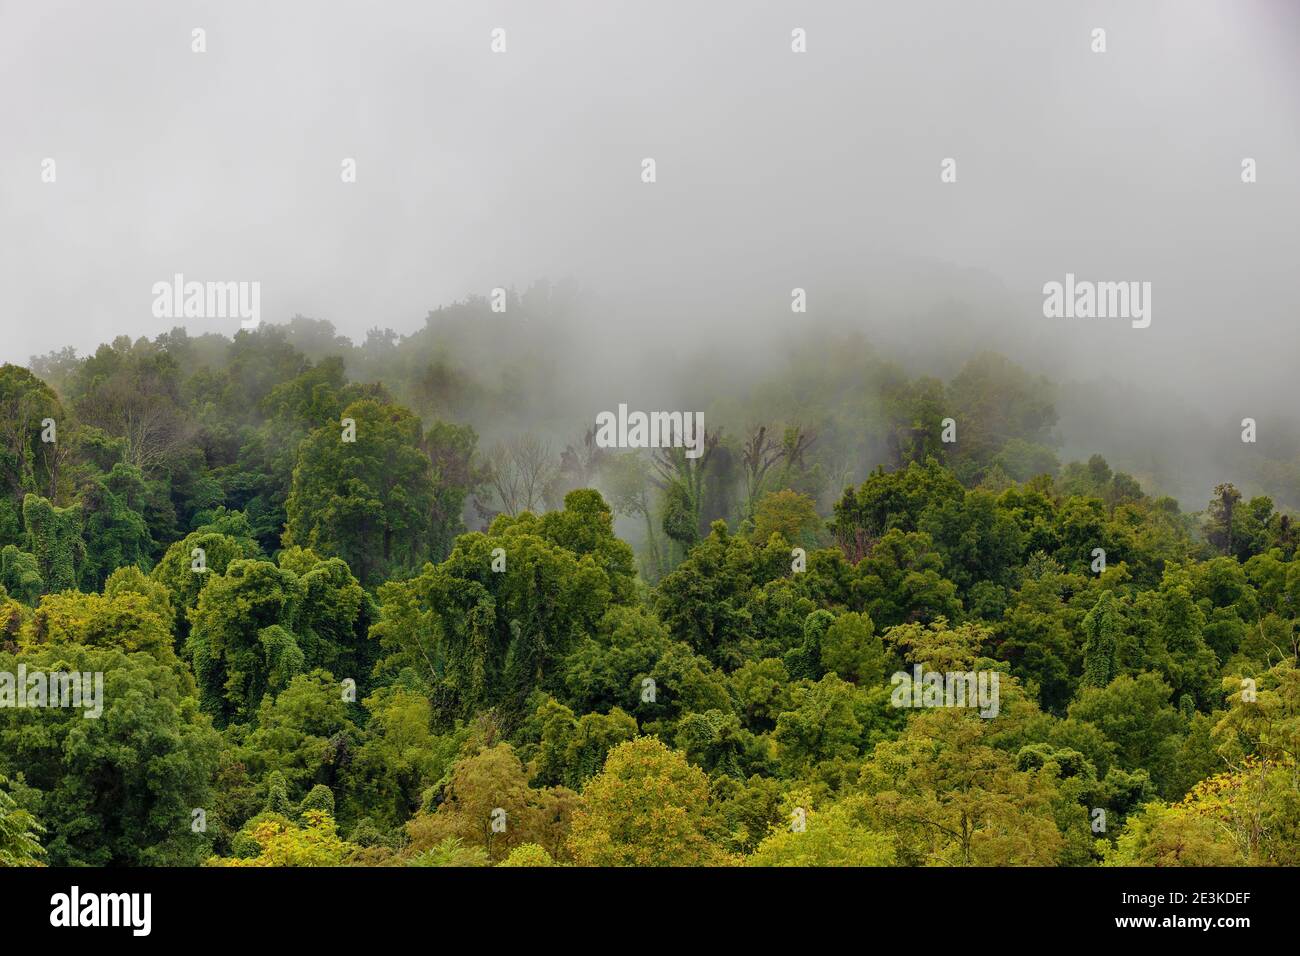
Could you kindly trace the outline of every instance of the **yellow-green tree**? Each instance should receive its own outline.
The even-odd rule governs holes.
[[[542,847],[536,844],[524,844],[515,848],[498,866],[505,867],[553,867],[557,865],[548,852]]]
[[[501,743],[465,757],[456,763],[436,811],[418,813],[407,825],[411,853],[417,854],[437,847],[449,839],[456,839],[466,847],[481,849],[492,864],[503,860],[515,847],[527,843],[537,843],[558,850],[567,831],[573,803],[572,792],[563,788],[537,789],[529,787],[525,769],[509,744]]]
[[[754,518],[755,523],[754,540],[761,544],[766,544],[773,534],[778,534],[787,543],[808,548],[816,547],[822,536],[823,521],[817,514],[815,504],[809,496],[789,489],[764,494],[758,503]]]
[[[871,828],[894,836],[900,863],[910,865],[1054,865],[1064,844],[1052,814],[1053,789],[1048,778],[1017,770],[1013,757],[983,742],[989,721],[954,708],[937,708],[914,717],[900,739],[879,744],[862,772],[861,783],[868,796],[863,813]]]
[[[823,810],[815,811],[806,807],[791,807],[793,818],[774,829],[745,861],[750,866],[812,867],[863,866],[892,866],[896,861],[892,840],[888,835],[872,831],[866,810],[867,798],[856,795],[833,804]]]
[[[601,773],[591,780],[582,793],[582,804],[573,820],[568,844],[577,864],[587,866],[679,866],[716,865],[728,862],[728,856],[712,838],[713,824],[709,802],[709,783],[706,775],[654,737],[641,737],[612,749]]]
[[[308,810],[303,815],[303,825],[299,826],[284,820],[265,820],[253,828],[251,835],[261,849],[257,856],[245,858],[210,858],[205,865],[219,867],[330,867],[346,865],[358,848],[344,841],[338,836],[333,818],[326,812],[319,810]]]

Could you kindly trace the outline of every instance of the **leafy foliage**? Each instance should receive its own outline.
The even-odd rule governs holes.
[[[405,339],[380,329],[356,347],[317,319],[220,336],[119,339],[83,359],[68,351],[34,362],[50,383],[12,365],[0,368],[0,841],[2,865],[424,866],[687,865],[819,866],[1130,865],[1295,865],[1300,862],[1300,561],[1292,516],[1252,485],[1218,484],[1204,512],[1191,514],[1099,456],[1061,464],[1054,386],[996,355],[976,355],[948,380],[911,377],[855,340],[799,346],[785,370],[715,403],[699,458],[668,448],[646,457],[596,448],[589,432],[563,438],[519,410],[562,391],[540,363],[523,361],[498,383],[480,371],[501,350],[548,347],[529,329],[481,343],[484,303],[474,300],[431,314],[429,327]],[[102,715],[71,706],[17,706],[18,671],[103,677]],[[998,679],[997,713],[907,695],[915,670]],[[509,315],[544,315],[565,300],[561,288],[518,295]],[[955,414],[959,440],[940,437]]]

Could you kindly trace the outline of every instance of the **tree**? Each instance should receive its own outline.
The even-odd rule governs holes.
[[[773,534],[778,534],[786,542],[807,548],[816,547],[821,536],[822,521],[816,512],[814,502],[808,496],[786,489],[766,494],[757,505],[754,511],[755,528],[753,537],[758,544],[765,544]]]
[[[652,486],[644,459],[634,451],[605,457],[602,487],[607,488],[610,502],[615,513],[642,520],[644,525],[646,556],[642,564],[643,576],[652,582],[657,581],[666,570],[658,533],[653,520],[654,510],[651,495]]]
[[[738,663],[741,654],[737,645],[750,632],[750,621],[743,611],[743,601],[756,583],[754,549],[745,539],[730,535],[725,524],[718,522],[710,534],[679,567],[660,582],[655,595],[655,611],[670,632],[716,663]]]
[[[769,474],[774,466],[784,463],[784,471],[788,474],[792,468],[803,466],[805,456],[816,440],[816,436],[796,426],[787,429],[781,442],[769,435],[766,424],[751,429],[743,447],[741,456],[745,482],[745,507],[744,518],[755,520],[758,503],[769,490]],[[787,536],[787,540],[795,541],[795,537]],[[765,534],[760,540],[766,540]]]
[[[181,407],[177,362],[165,349],[142,338],[133,343],[123,335],[109,345],[102,345],[77,372],[70,386],[79,419],[124,440],[124,462],[148,474],[154,472],[174,453],[180,450],[193,435],[193,427]]]
[[[915,716],[900,739],[879,744],[862,772],[861,784],[868,797],[863,806],[863,817],[872,830],[893,836],[900,863],[907,865],[1055,865],[1063,843],[1052,813],[1053,790],[1044,778],[1016,769],[1011,756],[983,742],[989,722],[956,709],[938,708]]]
[[[582,792],[582,804],[574,816],[568,844],[576,863],[583,866],[676,866],[715,865],[727,862],[726,854],[711,838],[708,777],[701,770],[691,766],[681,754],[668,748],[655,737],[642,737],[622,744],[611,751],[603,769]]]
[[[1007,441],[993,459],[995,466],[999,467],[1014,481],[1025,482],[1041,474],[1055,475],[1060,467],[1059,459],[1054,451],[1046,446],[1015,437]]]
[[[335,822],[330,814],[318,809],[310,809],[304,813],[304,822],[301,826],[285,821],[268,820],[257,824],[250,834],[260,850],[256,855],[248,858],[209,858],[204,865],[219,867],[329,867],[345,865],[359,848],[338,837]]]
[[[293,611],[302,594],[297,576],[268,562],[242,559],[231,562],[225,574],[214,578],[200,593],[192,618],[193,625],[186,646],[186,656],[192,661],[204,711],[212,716],[218,726],[248,720],[256,711],[264,694],[285,688],[291,679],[307,667],[307,659],[291,627]]]
[[[547,785],[562,785],[577,791],[601,769],[610,750],[618,744],[637,737],[636,720],[616,706],[607,715],[588,713],[577,719],[569,708],[549,697],[539,707],[533,718],[540,726],[538,752],[532,764],[534,780]]]
[[[0,672],[15,673],[20,660],[30,672],[73,671],[104,674],[98,719],[86,719],[84,708],[0,708],[0,774],[12,777],[20,772],[34,795],[30,805],[47,829],[47,862],[53,866],[142,866],[193,865],[209,853],[205,835],[191,830],[192,810],[210,806],[220,740],[178,673],[146,654],[125,652],[117,648],[67,644],[14,656],[0,650]]]
[[[44,596],[32,616],[25,632],[33,646],[75,644],[91,647],[116,647],[131,653],[144,653],[179,672],[185,686],[191,686],[188,672],[180,665],[173,647],[168,606],[153,604],[145,594],[118,589],[111,596],[68,591]]]
[[[103,596],[112,600],[129,593],[142,596],[152,611],[161,617],[166,628],[170,631],[175,616],[171,601],[171,595],[166,586],[145,575],[139,568],[131,564],[115,569],[104,582]]]
[[[883,629],[906,622],[926,622],[944,618],[957,618],[963,612],[956,585],[943,576],[944,564],[927,533],[903,532],[894,527],[879,539],[868,556],[858,563],[853,584],[852,606],[869,614],[873,621]]]
[[[924,377],[913,382],[893,381],[884,383],[879,391],[886,423],[886,444],[890,459],[896,468],[904,468],[911,464],[942,457],[945,447],[941,441],[942,421],[948,404],[945,399],[943,383],[934,378]]]
[[[1172,772],[1174,756],[1184,724],[1182,717],[1170,704],[1171,688],[1154,673],[1141,673],[1135,676],[1119,675],[1104,688],[1082,687],[1079,697],[1069,708],[1070,717],[1095,725],[1113,743],[1116,763],[1125,770],[1145,769],[1163,793]]]
[[[1209,709],[1217,689],[1220,667],[1214,653],[1205,643],[1203,633],[1206,622],[1204,613],[1194,602],[1188,588],[1176,585],[1160,593],[1162,605],[1159,609],[1156,631],[1162,648],[1152,647],[1145,651],[1153,666],[1163,670],[1177,697],[1190,693],[1195,703]]]
[[[1237,504],[1241,501],[1242,495],[1232,483],[1224,483],[1216,486],[1207,511],[1206,539],[1221,553],[1227,555],[1235,553],[1234,530],[1234,522]]]
[[[10,544],[0,549],[0,584],[8,594],[28,605],[34,605],[45,591],[45,583],[40,573],[38,562],[35,556]]]
[[[960,470],[963,460],[981,467],[990,462],[1009,440],[1016,438],[1039,445],[1056,444],[1051,432],[1058,419],[1054,404],[1054,389],[1043,376],[1033,376],[1003,356],[985,352],[968,360],[949,385],[946,396],[948,407],[960,410],[961,429],[959,439],[955,446],[956,468]]]
[[[178,640],[183,641],[190,631],[190,613],[197,607],[200,594],[204,587],[224,574],[232,561],[257,557],[259,553],[257,542],[211,531],[195,531],[169,546],[161,559],[150,573],[151,578],[166,588],[176,615],[175,628]]]
[[[304,798],[316,784],[341,790],[351,781],[349,768],[360,734],[349,713],[354,708],[343,699],[339,683],[325,671],[315,670],[294,676],[278,694],[264,696],[257,709],[255,721],[238,736],[237,755],[254,779],[262,780],[273,809],[291,816],[292,804]]]
[[[757,731],[770,731],[775,727],[778,716],[792,707],[792,699],[790,675],[784,663],[780,659],[770,658],[747,662],[730,675],[730,689],[736,701],[737,708],[746,725]]]
[[[913,460],[903,469],[891,473],[878,468],[858,489],[847,489],[835,507],[830,529],[849,562],[855,565],[871,552],[876,541],[894,528],[902,532],[917,532],[922,515],[927,509],[963,499],[965,492],[959,481],[934,458],[927,458],[923,465]]]
[[[155,545],[144,514],[147,507],[147,490],[143,474],[139,469],[119,462],[106,477],[91,479],[83,486],[81,495],[82,523],[86,545],[86,558],[83,579],[90,587],[100,587],[113,571],[123,566],[132,565],[148,570]]]
[[[826,761],[847,760],[858,756],[864,729],[857,712],[854,687],[833,674],[827,674],[819,682],[801,681],[792,687],[790,709],[778,715],[774,735],[781,763],[789,776],[799,776],[812,770],[816,765]]]
[[[790,824],[775,827],[745,862],[750,866],[795,867],[831,867],[893,866],[896,860],[891,838],[887,835],[874,832],[869,828],[865,810],[866,798],[857,795],[833,804],[821,812],[804,807],[794,809],[792,813],[802,812],[803,829],[796,829]]]
[[[467,718],[487,707],[501,707],[516,717],[524,715],[527,698],[536,688],[557,695],[562,689],[564,657],[584,635],[593,632],[623,583],[601,566],[630,570],[631,556],[622,545],[605,549],[599,527],[609,519],[602,505],[593,512],[543,519],[527,513],[515,518],[499,515],[487,535],[476,532],[461,536],[448,559],[405,582],[390,582],[380,588],[380,618],[372,630],[387,656],[380,669],[389,674],[410,667],[428,686],[440,725]],[[580,556],[554,542],[572,534],[571,545],[589,551]],[[592,502],[576,491],[568,497],[581,510]]]
[[[745,479],[746,510],[745,517],[752,519],[759,497],[763,494],[767,474],[773,466],[779,462],[782,456],[782,448],[776,440],[768,435],[767,426],[763,425],[750,430],[742,451],[742,457]]]
[[[1226,836],[1212,819],[1187,812],[1183,807],[1151,803],[1129,817],[1114,846],[1105,850],[1105,866],[1238,866],[1244,864]]]
[[[54,498],[57,494],[58,440],[51,442],[42,440],[45,420],[53,418],[66,443],[72,424],[65,415],[55,392],[27,369],[7,363],[0,367],[0,478],[3,482],[4,497],[15,504],[27,494],[42,493]]]
[[[436,811],[418,814],[407,826],[413,852],[431,849],[450,837],[468,847],[481,849],[493,864],[505,859],[514,848],[529,843],[556,845],[567,831],[568,811],[561,813],[558,822],[549,811],[547,796],[558,791],[537,790],[528,786],[524,768],[509,744],[500,743],[457,761]]]
[[[821,639],[820,654],[822,666],[840,677],[859,685],[874,685],[883,681],[885,669],[885,651],[882,639],[874,633],[874,625],[868,615],[850,612],[836,618]]]
[[[490,861],[485,851],[476,846],[465,846],[460,838],[449,836],[436,845],[406,858],[406,865],[414,867],[482,867],[490,865]]]
[[[18,807],[13,798],[3,788],[9,782],[0,776],[0,867],[29,867],[42,865],[41,858],[45,853],[39,841],[45,830],[29,812]]]
[[[76,587],[85,558],[86,550],[82,536],[81,509],[73,507],[61,508],[53,506],[47,499],[29,494],[23,500],[23,517],[27,533],[28,549],[35,557],[39,575],[45,583],[46,593],[55,593]]]
[[[566,495],[573,491],[593,487],[610,453],[596,444],[596,430],[594,426],[586,429],[578,441],[568,443],[560,454],[559,462],[551,481],[544,490],[543,496],[548,509],[556,508]]]
[[[505,867],[552,867],[557,865],[549,853],[542,847],[536,844],[524,844],[515,848],[498,866]]]
[[[653,471],[650,480],[660,491],[663,497],[663,530],[668,537],[677,543],[683,552],[690,550],[703,534],[702,522],[707,479],[710,473],[710,466],[719,449],[720,433],[705,431],[699,436],[700,448],[696,457],[688,457],[686,448],[680,447],[656,448],[651,459]]]
[[[290,623],[303,654],[305,667],[324,669],[342,678],[352,678],[361,693],[368,692],[371,673],[377,658],[378,647],[369,637],[370,626],[378,615],[377,605],[352,574],[347,564],[339,558],[324,559],[310,550],[289,547],[278,555],[279,567],[296,575],[300,597],[293,609]]]
[[[363,703],[370,716],[364,738],[351,758],[347,771],[350,806],[375,818],[375,822],[386,827],[401,827],[419,808],[425,791],[436,784],[452,767],[463,735],[436,735],[433,730],[434,710],[425,694],[397,685],[391,685],[378,690]]]
[[[288,518],[283,539],[284,547],[303,546],[325,556],[342,557],[363,583],[369,585],[416,570],[430,556],[435,488],[430,457],[422,450],[423,434],[419,421],[404,409],[367,399],[351,403],[342,414],[355,423],[355,441],[349,441],[342,427],[332,424],[313,430],[301,444],[286,509]]]
[[[1093,608],[1083,620],[1084,644],[1084,666],[1083,685],[1095,688],[1105,688],[1118,674],[1118,645],[1122,628],[1119,608],[1112,592],[1108,590],[1103,592]]]
[[[1076,637],[1082,612],[1070,607],[1065,599],[1070,592],[1083,587],[1082,579],[1062,574],[1059,565],[1043,554],[1040,559],[1032,558],[1025,572],[1022,587],[1011,594],[1009,603],[994,626],[994,636],[988,651],[990,655],[1011,664],[1011,673],[1023,683],[1037,685],[1039,703],[1044,709],[1060,715],[1064,713],[1074,693],[1083,664],[1083,652]],[[1102,660],[1110,660],[1103,652]]]
[[[612,512],[598,491],[592,489],[577,489],[565,495],[562,509],[547,512],[536,524],[539,535],[552,544],[562,548],[580,558],[590,556],[607,576],[614,600],[620,603],[630,603],[635,597],[635,559],[631,548],[615,536]],[[511,522],[503,522],[496,526],[503,529],[511,526]]]
[[[980,582],[1010,583],[1012,569],[1021,563],[1025,540],[1013,518],[997,506],[997,499],[986,490],[969,491],[961,498],[952,498],[927,508],[918,521],[918,528],[929,535],[943,558],[945,573],[963,592]]]
[[[477,436],[472,427],[437,421],[425,432],[424,447],[431,463],[434,486],[430,551],[431,560],[443,560],[450,553],[455,537],[466,530],[462,518],[466,500],[482,483],[485,476],[482,468],[473,463]]]
[[[525,511],[537,512],[543,510],[545,491],[558,475],[559,467],[552,454],[549,443],[528,432],[509,441],[496,444],[489,453],[486,465],[486,482],[495,494],[496,511],[513,517]]]

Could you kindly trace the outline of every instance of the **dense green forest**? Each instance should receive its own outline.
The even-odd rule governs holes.
[[[628,397],[578,382],[552,359],[568,346],[543,319],[563,305],[553,293],[513,302],[511,334],[470,332],[501,320],[478,299],[436,312],[410,337],[376,329],[358,346],[311,318],[235,334],[119,339],[82,358],[70,349],[0,369],[0,673],[103,673],[102,714],[66,707],[0,706],[0,865],[1294,865],[1300,862],[1300,564],[1288,490],[1271,499],[1221,479],[1191,508],[1096,455],[1063,463],[1055,385],[994,353],[975,354],[946,378],[913,373],[852,336],[791,347],[785,364],[748,377],[704,376],[712,391],[696,393],[708,428],[702,455],[597,448],[592,417]],[[898,706],[899,674],[996,674],[996,714],[960,706]]]

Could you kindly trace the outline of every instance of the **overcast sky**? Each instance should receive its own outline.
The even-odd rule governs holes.
[[[575,279],[607,302],[610,340],[627,351],[668,337],[687,350],[702,337],[802,321],[788,312],[791,287],[807,287],[810,318],[833,314],[907,349],[962,330],[1061,376],[1143,378],[1195,400],[1293,401],[1300,320],[1300,3],[1276,2],[841,2],[529,0],[518,2],[65,2],[0,0],[0,359],[17,362],[69,344],[84,352],[120,334],[155,336],[178,322],[152,316],[152,284],[181,272],[189,279],[261,281],[264,322],[302,314],[328,319],[356,339],[374,324],[410,333],[434,306],[542,277]],[[1042,285],[1069,272],[1088,279],[1152,282],[1152,326],[1138,330],[1124,320],[1044,319]],[[234,333],[237,321],[207,320],[179,324]],[[1258,183],[1241,183],[1242,158],[1257,160]],[[944,157],[957,160],[957,183],[939,182]],[[807,53],[791,53],[791,29],[807,30]],[[657,160],[657,183],[641,183],[642,158]],[[356,158],[357,183],[340,182],[343,158]],[[507,53],[491,53],[491,30],[505,28]],[[191,52],[193,28],[206,29],[207,53]],[[57,182],[41,183],[44,158],[56,160]],[[1092,53],[1092,29],[1106,30],[1106,53]]]

